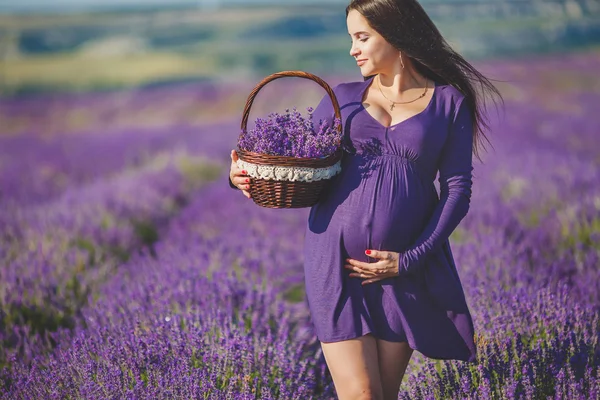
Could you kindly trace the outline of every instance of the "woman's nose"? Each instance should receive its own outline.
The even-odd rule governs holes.
[[[354,57],[360,53],[358,49],[354,46],[352,46],[350,50],[350,54],[353,58]]]

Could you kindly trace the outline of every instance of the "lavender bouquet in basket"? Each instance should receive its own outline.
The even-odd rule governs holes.
[[[292,111],[286,109],[284,114],[273,113],[269,114],[267,119],[258,118],[253,129],[249,130],[243,129],[238,140],[238,148],[245,152],[256,153],[265,156],[288,157],[301,162],[304,160],[309,161],[331,157],[340,150],[341,136],[340,119],[334,118],[332,127],[327,121],[318,121],[318,127],[314,127],[312,115],[314,110],[312,107],[307,108],[309,118],[304,118],[300,112],[294,107]],[[311,182],[330,179],[341,170],[339,159],[335,164],[316,168],[308,164],[295,165],[284,160],[280,163],[256,164],[240,158],[238,165],[241,169],[246,170],[251,177],[266,180],[297,182]]]
[[[286,109],[284,114],[273,113],[269,114],[267,119],[258,118],[253,129],[247,131],[243,130],[238,140],[238,145],[240,149],[251,152],[277,156],[283,156],[299,158],[323,158],[334,154],[339,147],[341,140],[340,120],[335,117],[333,126],[328,125],[327,121],[319,121],[319,126],[315,127],[312,120],[313,108],[308,106],[308,118],[303,118],[302,114],[294,107],[292,111]]]

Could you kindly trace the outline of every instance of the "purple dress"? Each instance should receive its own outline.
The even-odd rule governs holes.
[[[342,170],[331,182],[320,201],[311,208],[305,233],[304,266],[307,300],[318,339],[323,342],[334,342],[358,337],[370,333],[379,338],[394,342],[408,341],[410,347],[430,358],[476,361],[473,323],[453,258],[448,238],[468,211],[471,193],[473,127],[470,111],[464,96],[452,86],[436,83],[431,101],[422,112],[390,127],[385,127],[368,113],[361,102],[372,78],[362,82],[343,83],[334,88],[342,113],[344,155],[342,159]],[[400,253],[400,275],[362,286],[363,278],[349,277],[350,271],[344,267],[346,257],[367,262],[378,261],[365,255],[365,249],[387,250]],[[329,97],[325,96],[313,113],[313,123],[326,119],[331,122],[335,114]],[[433,183],[439,169],[440,198]]]

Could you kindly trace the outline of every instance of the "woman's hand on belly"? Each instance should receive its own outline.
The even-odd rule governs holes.
[[[399,261],[400,253],[388,251],[371,250],[367,249],[364,253],[369,257],[378,259],[379,261],[372,263],[367,263],[348,258],[344,267],[354,272],[348,276],[353,277],[366,278],[366,280],[361,283],[364,285],[388,278],[399,276]]]

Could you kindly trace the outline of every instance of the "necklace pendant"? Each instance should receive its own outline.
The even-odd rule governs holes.
[[[393,110],[395,106],[395,105],[393,102],[390,107],[390,111],[394,111]]]

